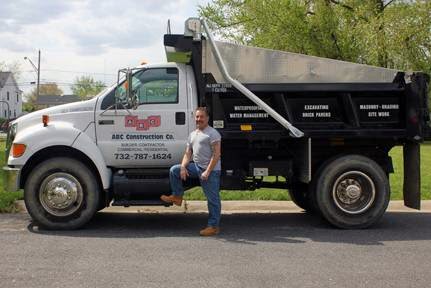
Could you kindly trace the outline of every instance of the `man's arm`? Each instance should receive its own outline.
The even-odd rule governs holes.
[[[185,181],[186,179],[189,175],[186,168],[190,161],[192,154],[192,149],[191,151],[190,147],[187,147],[181,163],[181,169],[180,173],[181,179]]]
[[[207,168],[201,175],[202,180],[207,180],[211,172],[214,168],[219,160],[221,156],[221,141],[217,141],[211,145],[212,151],[212,156],[210,160],[210,162]]]

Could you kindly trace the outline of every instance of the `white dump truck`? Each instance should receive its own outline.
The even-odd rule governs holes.
[[[15,120],[9,128],[7,139],[7,164],[4,168],[6,191],[24,189],[25,204],[33,220],[43,227],[51,229],[75,229],[87,223],[97,211],[111,205],[123,206],[138,205],[164,205],[159,196],[170,193],[169,168],[181,161],[187,137],[195,128],[193,112],[197,106],[207,106],[210,113],[210,124],[222,134],[222,188],[231,191],[269,187],[287,189],[295,203],[307,211],[321,215],[337,228],[365,228],[378,221],[387,208],[390,195],[388,176],[393,170],[389,151],[396,145],[404,146],[404,198],[407,206],[420,209],[420,143],[431,137],[427,99],[429,76],[420,72],[412,73],[322,58],[214,41],[205,20],[191,18],[186,21],[184,34],[163,36],[168,63],[119,70],[118,82],[90,100],[58,106],[34,112]],[[199,183],[186,182],[189,188]]]

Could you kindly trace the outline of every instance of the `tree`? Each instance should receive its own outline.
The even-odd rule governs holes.
[[[63,90],[59,88],[57,84],[53,82],[54,83],[48,83],[40,84],[39,89],[39,95],[45,95],[58,96],[63,94]],[[31,92],[24,96],[27,100],[25,105],[24,110],[30,112],[36,110],[35,106],[37,99],[37,87],[33,88]]]
[[[62,89],[58,87],[57,83],[53,82],[49,83],[46,83],[40,84],[39,89],[39,95],[49,95],[58,96],[63,95],[63,93]],[[34,96],[36,99],[37,93],[37,87],[36,87],[30,92],[30,96]]]
[[[0,72],[12,72],[16,81],[20,78],[21,73],[21,69],[20,65],[17,61],[13,62],[10,62],[0,61]]]
[[[73,94],[77,95],[82,100],[88,99],[90,96],[94,96],[98,94],[105,86],[104,82],[99,81],[95,81],[91,76],[84,76],[80,77],[77,77],[75,80],[73,85],[71,89],[72,89]]]
[[[35,104],[36,103],[24,102],[23,101],[22,110],[28,112],[33,112],[37,110],[37,108]]]
[[[408,71],[423,71],[431,75],[431,1],[427,0],[264,0],[214,0],[210,3],[199,7],[199,14],[208,19],[220,37],[242,44],[287,51],[354,62]]]
[[[424,0],[407,1],[403,0],[267,0],[216,0],[200,8],[199,13],[213,23],[213,28],[218,29],[219,36],[244,44],[311,55],[343,60],[403,70],[419,70],[431,73],[431,1]]]

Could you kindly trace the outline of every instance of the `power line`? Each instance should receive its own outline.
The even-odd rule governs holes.
[[[41,71],[45,71],[58,72],[65,73],[69,73],[84,74],[101,75],[105,75],[116,76],[117,74],[106,73],[96,72],[89,72],[79,71],[63,70],[49,69],[45,69]]]
[[[48,83],[43,83],[46,84],[56,84],[58,86],[80,86],[80,84],[68,83],[55,82],[55,83],[50,82]],[[102,84],[104,85],[96,85],[99,87],[108,87],[111,85]]]
[[[117,76],[117,74],[110,73],[94,72],[76,71],[66,70],[48,69],[41,69],[41,72],[47,71],[50,72],[71,73],[78,74],[90,74],[92,75]],[[32,70],[23,70],[25,71],[20,71],[18,72],[25,73],[34,73],[34,71]]]
[[[58,86],[79,86],[80,84],[73,83],[67,82],[48,81],[47,81],[41,81],[40,85],[55,84]],[[29,82],[25,82],[23,83],[17,83],[17,86],[33,86],[36,84],[27,83]],[[6,84],[2,87],[13,87],[16,85],[14,84]],[[100,85],[96,85],[102,87],[108,87],[112,85],[102,84]]]

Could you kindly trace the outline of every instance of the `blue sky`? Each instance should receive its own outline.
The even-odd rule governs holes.
[[[169,0],[159,1],[143,0],[139,1],[133,0],[71,0],[67,1],[49,0],[2,0],[0,14],[0,62],[18,62],[22,71],[21,76],[18,81],[21,89],[26,93],[33,88],[29,83],[37,78],[32,66],[23,58],[27,56],[37,65],[37,50],[41,49],[41,82],[58,82],[65,93],[70,93],[70,85],[77,76],[89,75],[108,84],[115,82],[116,72],[120,68],[136,66],[143,60],[153,63],[165,61],[164,49],[162,39],[165,32],[168,19],[171,19],[172,33],[182,33],[185,19],[192,16],[197,16],[197,6],[205,4],[211,0]]]

